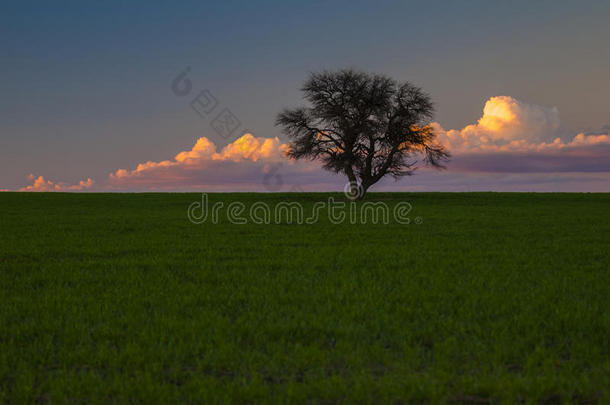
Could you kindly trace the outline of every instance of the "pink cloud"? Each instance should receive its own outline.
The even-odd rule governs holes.
[[[491,97],[486,103],[481,117],[476,124],[469,125],[460,130],[446,130],[438,123],[432,124],[439,137],[439,141],[452,151],[454,157],[448,169],[458,170],[489,172],[575,172],[610,171],[610,134],[590,134],[580,133],[571,137],[564,134],[560,126],[558,109],[524,103],[507,96]]]
[[[417,175],[402,183],[385,179],[375,186],[375,190],[444,190],[467,191],[471,190],[554,191],[584,190],[609,191],[606,185],[610,168],[610,135],[606,127],[602,133],[567,136],[561,127],[557,108],[524,103],[508,96],[491,97],[484,106],[481,118],[475,123],[460,129],[445,130],[438,122],[432,124],[442,144],[446,145],[453,155],[447,171],[439,173],[425,169],[418,171]],[[30,175],[31,184],[19,191],[80,191],[84,190],[109,191],[317,191],[342,190],[345,182],[342,176],[323,171],[316,162],[290,161],[284,156],[287,146],[277,138],[256,137],[251,134],[246,134],[219,150],[213,142],[204,137],[198,139],[192,148],[179,152],[173,159],[141,162],[131,169],[118,169],[96,184],[89,178],[73,185],[46,180],[43,176]]]
[[[89,177],[85,182],[81,180],[78,184],[74,185],[70,185],[62,182],[56,183],[52,182],[54,181],[47,180],[42,176],[36,177],[33,173],[28,176],[29,181],[30,180],[34,182],[32,184],[19,189],[19,191],[47,192],[50,191],[62,192],[67,191],[80,191],[91,188],[95,182]]]
[[[270,165],[285,162],[288,166],[292,164],[284,156],[287,145],[280,142],[279,138],[270,138],[256,137],[251,134],[246,134],[227,145],[218,152],[215,144],[205,137],[199,138],[194,146],[189,150],[183,151],[177,154],[174,159],[155,162],[150,161],[138,164],[136,168],[132,170],[120,169],[109,175],[106,185],[108,189],[143,189],[160,190],[201,189],[254,190],[260,187],[262,182],[268,175]]]

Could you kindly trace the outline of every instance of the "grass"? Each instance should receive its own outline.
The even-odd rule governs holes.
[[[370,201],[409,202],[422,224],[331,224],[325,216],[316,224],[233,225],[226,220],[194,226],[186,217],[187,206],[201,197],[197,194],[42,194],[0,193],[0,400],[7,402],[95,403],[108,402],[364,402],[487,403],[541,402],[610,403],[610,218],[610,194],[428,193],[371,193]],[[299,201],[309,208],[327,194],[210,194],[210,202]]]

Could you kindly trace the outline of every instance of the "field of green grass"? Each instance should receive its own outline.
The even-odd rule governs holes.
[[[0,193],[0,401],[11,403],[120,402],[171,403],[229,402],[422,403],[610,403],[610,194],[426,193],[370,193],[366,200],[395,204],[407,200],[422,224],[331,224],[324,214],[316,224],[232,224],[221,217],[220,223],[192,224],[186,210],[201,194],[45,194]],[[298,201],[310,209],[316,201],[324,201],[328,194],[210,194],[210,201],[267,202]]]

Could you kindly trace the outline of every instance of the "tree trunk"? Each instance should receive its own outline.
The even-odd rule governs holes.
[[[359,195],[358,196],[357,200],[363,200],[369,188],[372,184],[366,181],[363,181],[360,185]]]
[[[345,192],[348,198],[354,200],[359,200],[361,199],[359,187],[356,176],[355,175],[353,169],[350,165],[345,165],[345,172],[348,178],[349,184],[349,192]]]

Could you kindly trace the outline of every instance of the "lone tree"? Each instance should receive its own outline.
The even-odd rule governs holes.
[[[413,174],[419,157],[426,164],[438,168],[445,168],[441,163],[451,157],[445,148],[436,142],[436,135],[430,125],[434,110],[430,97],[419,88],[407,82],[401,83],[383,75],[376,75],[350,70],[343,70],[336,72],[324,72],[312,74],[301,89],[311,106],[285,110],[278,115],[276,123],[291,140],[287,156],[296,159],[308,158],[321,160],[325,169],[345,174],[349,181],[349,193],[351,198],[362,199],[369,188],[387,174],[397,178]]]

